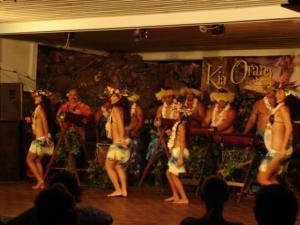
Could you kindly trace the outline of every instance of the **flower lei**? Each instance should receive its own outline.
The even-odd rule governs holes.
[[[31,91],[31,93],[33,97],[38,96],[42,96],[43,95],[47,97],[48,97],[53,94],[51,93],[53,92],[51,92],[47,90],[33,90],[35,91]]]
[[[270,105],[270,102],[269,102],[267,97],[264,97],[263,100],[266,108],[271,112],[275,109]]]
[[[110,86],[107,86],[104,92],[106,94],[111,96],[112,95],[121,95],[121,91],[118,89],[114,88]]]
[[[227,104],[227,105],[221,112],[217,114],[218,109],[219,111],[219,106],[217,103],[213,110],[212,115],[212,119],[211,126],[214,127],[218,127],[221,123],[226,117],[226,113],[230,108],[230,104]]]
[[[174,101],[169,107],[166,103],[163,104],[162,111],[162,118],[169,119],[174,119],[175,117],[175,111],[176,105]],[[171,111],[170,115],[169,116],[168,118],[167,115],[167,108],[170,107]]]
[[[136,110],[137,104],[135,103],[133,103],[131,107],[131,118],[133,116]]]
[[[178,121],[173,125],[172,129],[172,133],[171,134],[168,142],[167,145],[169,149],[172,149],[175,143],[176,136],[177,130],[178,124],[179,126],[180,121]]]
[[[188,105],[188,101],[186,100],[184,104],[186,108],[190,109],[191,111],[190,115],[191,115],[196,111],[197,103],[198,105],[198,100],[199,99],[195,98],[194,97],[192,107],[189,107]]]

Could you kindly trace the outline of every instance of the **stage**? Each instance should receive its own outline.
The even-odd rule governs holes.
[[[109,198],[105,196],[111,190],[104,190],[88,187],[84,187],[81,205],[91,205],[103,209],[112,214],[114,221],[113,225],[154,225],[158,224],[169,225],[174,225],[179,224],[182,218],[189,216],[197,217],[203,215],[204,211],[204,204],[200,201],[196,199],[194,192],[189,193],[190,205],[178,205],[164,202],[163,199],[169,196],[167,190],[163,192],[154,187],[142,187],[141,189],[137,187],[129,187],[129,196],[126,198]],[[19,182],[0,182],[0,216],[15,216],[33,205],[33,199],[38,192],[31,189],[32,183],[25,181]],[[225,208],[225,218],[234,221],[242,222],[246,225],[256,225],[255,219],[252,212],[253,202],[253,198],[243,199],[240,204],[236,202],[235,195],[231,197]],[[297,224],[300,224],[300,215],[299,215]]]

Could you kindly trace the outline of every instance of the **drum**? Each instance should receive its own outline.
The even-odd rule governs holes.
[[[242,147],[252,146],[254,144],[258,142],[258,140],[257,136],[253,135],[234,134],[224,134],[220,133],[214,135],[213,138],[215,142],[220,144],[221,143],[225,145],[231,146]]]
[[[83,120],[83,119],[87,117],[86,116],[78,114],[75,114],[71,112],[64,112],[60,114],[59,117],[61,121],[73,124],[75,124],[75,125],[80,127],[84,125]]]
[[[173,125],[175,124],[176,120],[170,119],[161,118],[161,120],[160,127],[166,129],[172,129]]]
[[[190,130],[190,134],[193,135],[205,135],[210,134],[215,132],[215,128],[213,127],[191,127]]]
[[[96,143],[96,158],[97,158],[100,165],[104,167],[105,165],[106,157],[108,149],[110,145],[109,143]]]

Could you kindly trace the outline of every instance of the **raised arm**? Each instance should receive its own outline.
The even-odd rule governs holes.
[[[257,120],[259,111],[258,110],[258,102],[256,102],[253,107],[252,111],[248,120],[245,128],[243,133],[246,134],[250,132],[250,131],[254,126]]]

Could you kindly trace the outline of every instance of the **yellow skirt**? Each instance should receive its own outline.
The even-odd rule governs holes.
[[[46,154],[48,155],[52,155],[53,153],[54,147],[54,143],[52,139],[50,133],[48,136],[51,142],[50,146],[48,145],[46,141],[46,136],[40,137],[32,141],[30,146],[29,151],[30,152],[34,154],[36,154],[41,157]]]
[[[130,150],[129,148],[125,148],[121,146],[121,145],[117,143],[112,143],[114,144],[111,144],[108,150],[106,158],[107,160],[118,161],[119,161],[120,164],[124,164],[129,160],[130,156]]]
[[[182,166],[178,166],[178,157],[180,152],[180,148],[178,147],[176,147],[171,149],[171,156],[168,162],[168,171],[173,174],[177,176],[181,173],[186,173],[185,164],[184,162]],[[187,148],[185,148],[184,151],[183,155],[183,159],[184,161],[189,158],[189,152]]]

